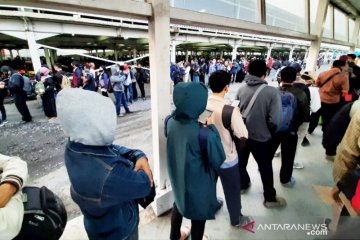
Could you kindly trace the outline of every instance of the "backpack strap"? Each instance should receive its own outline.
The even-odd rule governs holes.
[[[169,121],[172,117],[172,115],[169,115],[165,118],[164,123],[164,132],[166,138],[167,136],[167,126]]]
[[[332,75],[327,79],[324,81],[324,83],[319,86],[318,85],[319,89],[321,88],[327,83],[335,76],[341,73],[342,72],[338,72]]]
[[[208,151],[207,145],[208,139],[209,130],[207,127],[201,126],[200,125],[199,134],[199,138],[198,136],[199,142],[199,143],[202,155],[204,160],[205,170],[208,171],[209,169]]]
[[[247,107],[244,111],[242,115],[244,119],[245,118],[246,119],[255,102],[256,99],[260,92],[267,86],[266,84],[262,84],[261,86],[257,88]]]
[[[230,134],[232,139],[234,139],[234,134],[231,128],[231,123],[232,115],[234,108],[233,106],[228,105],[224,105],[222,112],[222,122],[224,127],[228,130]]]

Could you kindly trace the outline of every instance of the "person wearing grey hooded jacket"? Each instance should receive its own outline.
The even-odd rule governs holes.
[[[282,107],[280,94],[278,90],[270,86],[265,86],[259,93],[255,101],[246,118],[246,126],[248,130],[248,139],[243,152],[243,156],[239,156],[239,162],[242,190],[245,191],[250,185],[250,179],[246,169],[249,156],[251,151],[258,165],[263,185],[265,202],[264,200],[264,206],[268,208],[279,207],[286,205],[285,199],[276,196],[276,191],[274,187],[272,163],[273,156],[272,149],[272,137],[279,127],[281,123]],[[249,74],[245,79],[246,84],[243,84],[237,92],[236,99],[240,101],[239,107],[242,113],[244,113],[257,89],[267,83],[264,79],[266,75],[267,68],[265,62],[261,60],[254,60],[249,65]]]
[[[121,72],[119,64],[115,64],[117,65],[111,67],[112,76],[110,78],[110,84],[112,84],[115,98],[116,100],[116,110],[117,116],[120,116],[121,104],[124,106],[126,113],[131,113],[130,109],[128,107],[126,98],[124,90],[124,81],[126,80],[126,76]]]

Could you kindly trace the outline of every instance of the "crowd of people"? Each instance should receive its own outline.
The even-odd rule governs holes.
[[[10,94],[14,97],[15,104],[22,117],[23,123],[32,122],[32,117],[26,102],[27,100],[27,93],[32,91],[31,88],[35,88],[35,93],[41,97],[43,110],[46,117],[52,122],[57,118],[56,101],[56,97],[59,92],[67,87],[78,88],[91,91],[99,92],[104,96],[109,97],[109,92],[114,94],[116,101],[116,107],[117,115],[120,116],[120,106],[123,105],[127,113],[132,113],[127,106],[138,100],[139,97],[146,100],[144,83],[147,82],[147,75],[141,64],[130,66],[126,64],[122,66],[118,64],[112,67],[112,74],[109,74],[105,65],[102,65],[97,71],[94,62],[87,63],[83,65],[75,61],[71,63],[73,69],[73,73],[65,72],[59,62],[53,65],[54,72],[46,65],[42,66],[35,75],[35,83],[31,83],[30,79],[25,75],[23,70],[15,70],[10,67],[5,65],[0,68],[0,109],[2,117],[0,119],[0,127],[2,127],[8,122],[6,118],[6,111],[4,107],[4,98]],[[139,88],[141,94],[138,94],[137,88]]]
[[[231,227],[239,228],[252,222],[254,218],[242,214],[242,208],[247,208],[241,201],[241,195],[250,191],[251,181],[247,168],[250,152],[257,163],[263,187],[263,207],[268,208],[284,208],[287,203],[286,199],[278,195],[275,188],[272,161],[281,150],[281,165],[279,177],[282,186],[291,189],[297,185],[293,173],[294,169],[304,169],[304,164],[296,160],[296,151],[300,145],[306,146],[311,144],[305,135],[312,134],[322,116],[323,143],[328,160],[334,161],[333,172],[335,185],[332,192],[333,199],[339,203],[339,192],[345,192],[351,203],[351,207],[360,215],[360,189],[359,178],[360,148],[360,113],[359,109],[360,79],[360,68],[355,63],[356,55],[348,54],[334,61],[331,68],[318,75],[313,71],[302,71],[302,62],[273,59],[264,60],[254,59],[245,64],[235,61],[212,60],[209,65],[203,60],[171,65],[171,77],[174,82],[173,101],[176,109],[165,119],[165,129],[168,170],[175,201],[172,209],[170,239],[174,240],[185,239],[190,236],[193,240],[210,239],[205,232],[206,221],[214,219],[216,212],[223,206],[223,201],[217,197],[216,186],[218,176],[223,187]],[[97,74],[93,64],[86,64],[83,69],[78,63],[73,63],[72,88],[62,89],[59,81],[64,79],[60,65],[55,66],[56,73],[51,77],[48,68],[40,69],[40,81],[53,86],[50,96],[42,95],[44,111],[48,117],[57,116],[64,131],[69,138],[65,151],[65,162],[71,185],[71,196],[83,212],[85,229],[90,239],[138,239],[139,210],[137,204],[148,197],[153,200],[153,178],[146,154],[141,151],[112,144],[115,138],[116,117],[120,115],[120,106],[124,106],[126,112],[131,113],[128,104],[135,100],[136,80],[144,98],[140,65],[136,69],[118,65],[112,66],[110,76],[103,65]],[[25,122],[32,120],[25,107],[21,91],[13,91],[12,86],[22,77],[8,68],[2,69],[11,79],[8,86],[15,95],[15,103]],[[230,83],[243,80],[230,106],[225,99]],[[271,71],[279,71],[279,88],[269,86],[266,80]],[[113,92],[116,99],[116,113],[108,95]],[[191,220],[191,226],[182,226],[183,216]],[[335,215],[333,221],[327,221],[330,230],[335,231]],[[343,206],[341,216],[349,215],[347,207]],[[339,229],[346,225],[339,221]],[[21,186],[15,185],[14,194]],[[82,126],[89,126],[90,131]],[[95,93],[99,88],[101,94]]]

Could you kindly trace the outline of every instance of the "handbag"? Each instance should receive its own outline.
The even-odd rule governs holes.
[[[136,199],[135,202],[145,209],[145,208],[153,202],[156,195],[155,185],[154,183],[148,195],[149,196],[143,197],[145,198]]]

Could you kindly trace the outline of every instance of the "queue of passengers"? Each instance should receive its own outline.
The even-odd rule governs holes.
[[[223,204],[217,197],[216,184],[218,175],[223,187],[231,226],[238,229],[252,222],[253,218],[242,214],[241,195],[251,190],[251,181],[246,169],[250,152],[257,163],[263,186],[263,198],[262,205],[266,208],[282,208],[286,206],[286,200],[277,194],[274,184],[272,161],[276,151],[281,143],[281,166],[279,179],[283,187],[292,189],[297,185],[293,172],[300,132],[307,132],[311,113],[320,111],[323,118],[324,143],[328,142],[326,132],[333,131],[329,126],[344,125],[341,131],[335,131],[338,142],[328,146],[336,154],[333,171],[335,184],[332,197],[339,203],[339,191],[346,192],[355,212],[360,213],[360,184],[352,184],[359,175],[360,152],[358,144],[360,140],[360,113],[357,99],[360,92],[360,69],[353,63],[354,55],[350,54],[333,62],[332,68],[316,77],[314,72],[310,71],[301,72],[301,67],[296,62],[282,69],[280,73],[281,87],[275,88],[268,85],[266,80],[267,66],[264,60],[254,60],[249,63],[244,83],[239,88],[231,107],[224,98],[228,91],[232,78],[231,74],[225,70],[216,70],[209,76],[209,86],[213,95],[208,96],[208,88],[203,84],[196,81],[176,84],[173,94],[175,109],[165,121],[165,129],[168,171],[175,200],[172,211],[170,236],[172,240],[185,239],[190,236],[195,240],[211,238],[205,232],[206,221],[215,219],[215,214]],[[71,185],[71,196],[79,206],[84,216],[85,229],[90,239],[138,239],[139,210],[137,204],[139,200],[149,196],[154,185],[151,171],[146,154],[142,151],[114,145],[117,113],[114,112],[114,105],[108,98],[94,92],[76,88],[60,90],[57,96],[57,111],[60,123],[69,139],[65,149],[65,162]],[[183,216],[191,220],[191,226],[182,226]],[[122,76],[115,74],[122,70],[117,65],[113,70],[113,76]],[[349,215],[347,207],[343,206],[342,216]],[[328,222],[330,231],[335,231],[333,222]],[[81,106],[72,103],[81,101]],[[93,131],[89,131],[82,126],[87,126]],[[345,224],[339,224],[340,230]]]
[[[138,100],[138,95],[137,86],[139,87],[142,100],[146,100],[144,83],[147,81],[147,75],[139,63],[137,66],[120,65],[118,64],[112,67],[112,74],[108,73],[106,66],[100,66],[99,70],[95,70],[95,63],[88,63],[82,65],[76,62],[72,62],[73,73],[64,72],[60,63],[54,64],[54,73],[44,64],[35,75],[36,84],[32,84],[28,77],[24,75],[24,71],[16,71],[8,66],[1,66],[0,87],[0,109],[2,117],[0,119],[0,127],[2,127],[8,122],[6,118],[6,111],[4,107],[4,98],[10,94],[14,95],[15,104],[19,112],[22,116],[23,123],[27,123],[33,120],[26,102],[27,98],[27,94],[32,92],[34,87],[37,95],[41,97],[43,110],[50,123],[57,119],[56,100],[56,95],[63,89],[68,87],[79,88],[95,92],[100,91],[103,96],[109,96],[109,91],[114,94],[116,101],[116,111],[118,116],[125,116],[120,114],[120,105],[124,106],[126,113],[132,113],[127,106]]]

